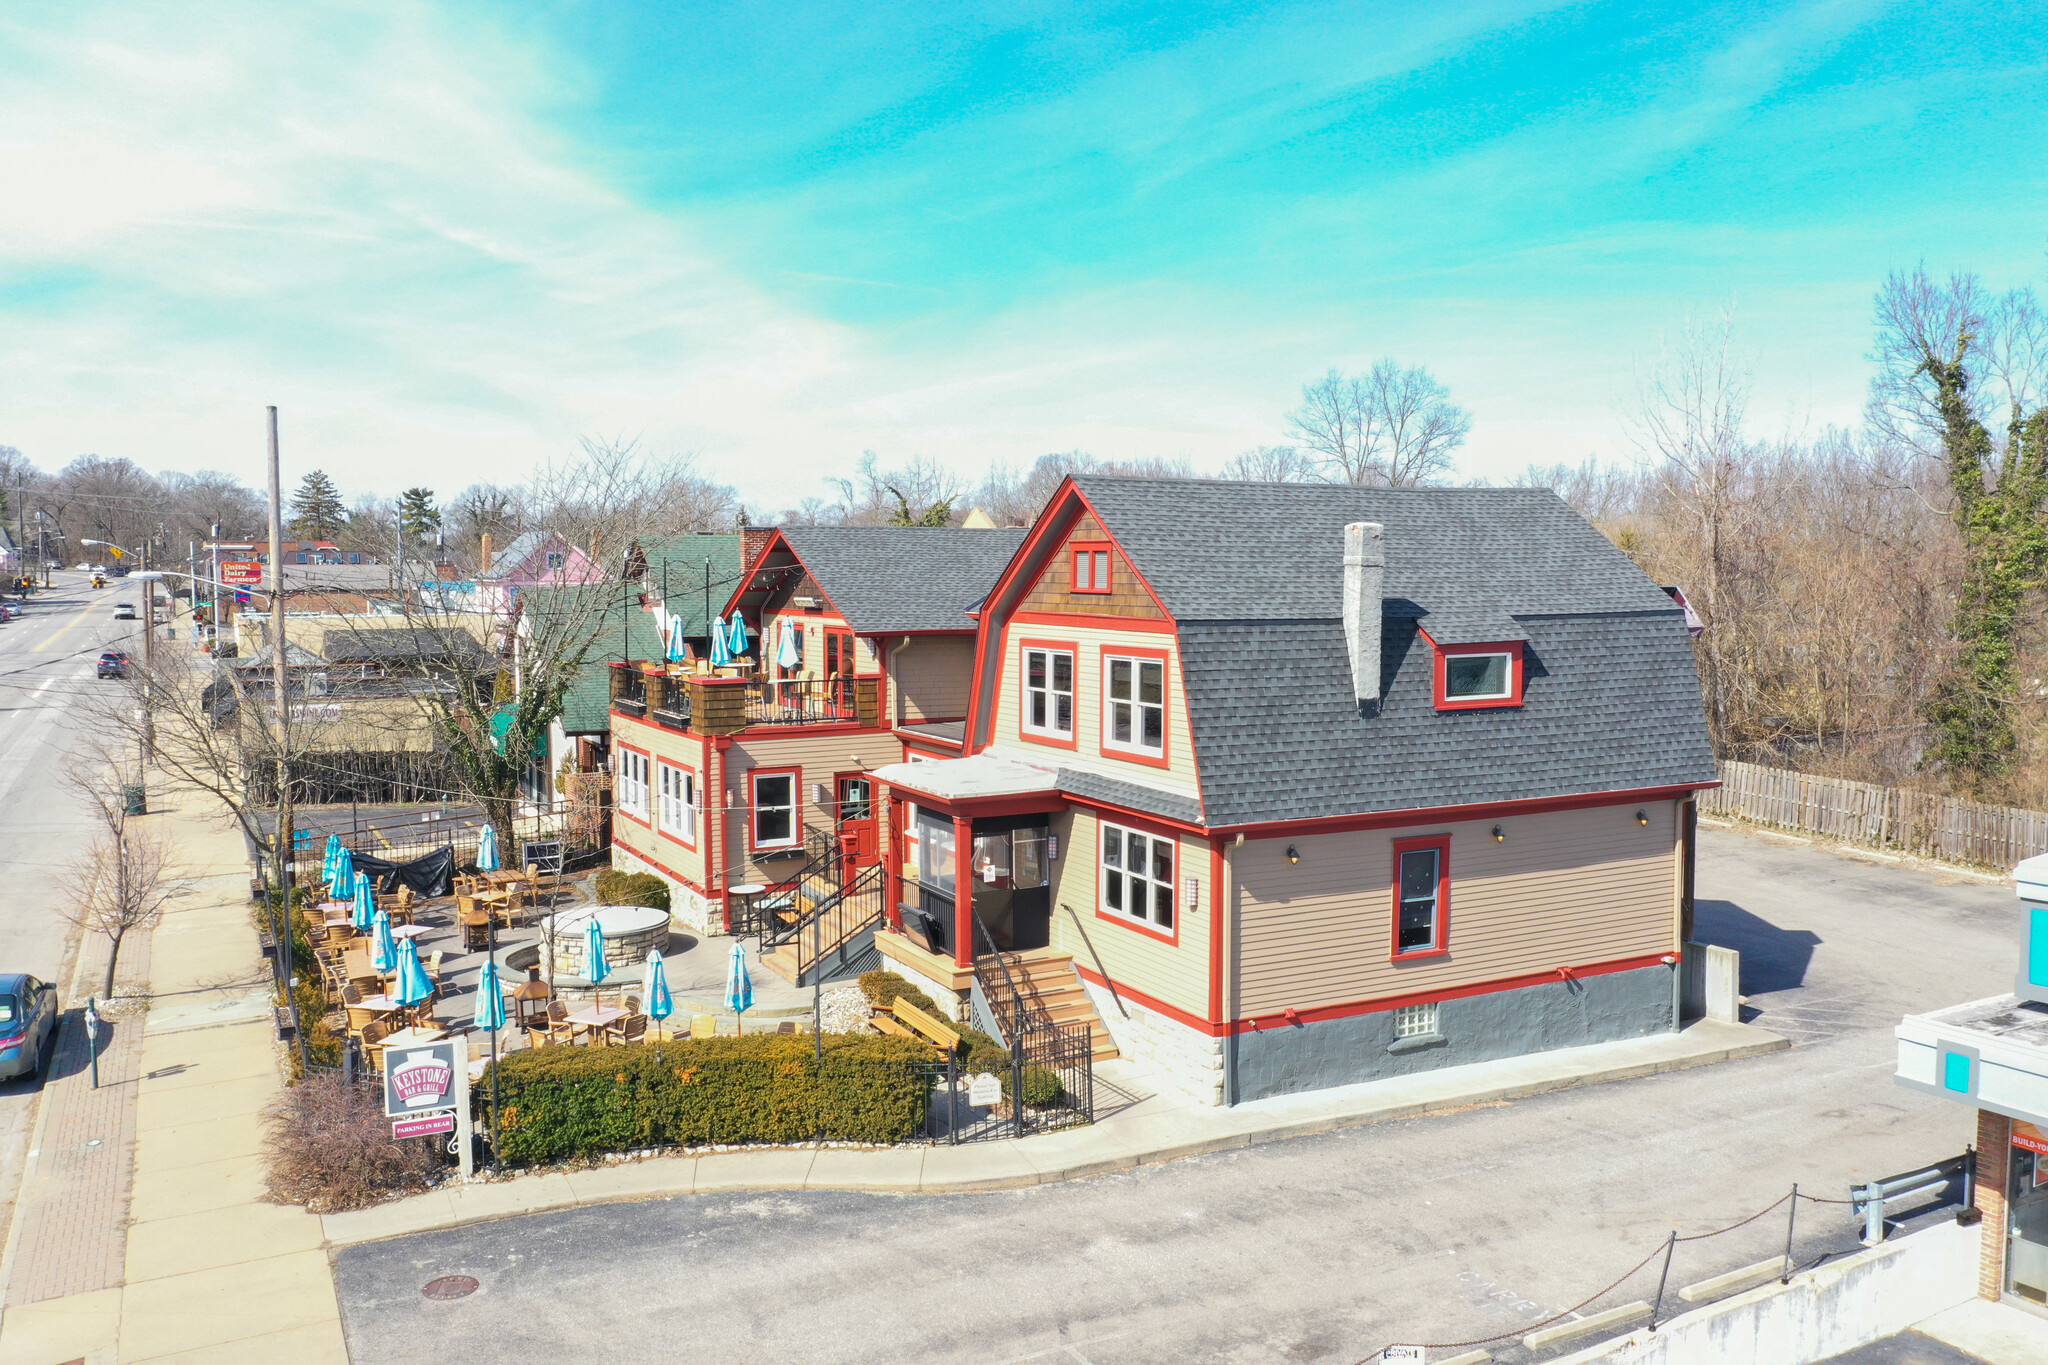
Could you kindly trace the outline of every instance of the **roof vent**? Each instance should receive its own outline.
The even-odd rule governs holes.
[[[1354,691],[1362,715],[1378,714],[1381,688],[1382,601],[1385,567],[1382,524],[1362,522],[1345,525],[1343,618]]]

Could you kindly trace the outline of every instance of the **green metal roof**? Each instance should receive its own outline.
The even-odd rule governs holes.
[[[608,729],[609,695],[608,663],[616,659],[657,659],[663,651],[654,613],[640,608],[637,597],[645,590],[661,596],[665,582],[669,609],[684,618],[686,636],[708,635],[705,586],[708,563],[710,614],[720,611],[743,572],[742,537],[737,534],[696,534],[642,543],[648,569],[646,577],[636,585],[609,584],[596,588],[529,588],[524,591],[535,607],[544,611],[555,594],[600,591],[607,600],[591,653],[567,690],[561,722],[566,734],[601,733]]]

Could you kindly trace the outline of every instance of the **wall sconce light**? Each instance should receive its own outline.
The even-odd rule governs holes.
[[[1286,848],[1285,853],[1286,860],[1291,864],[1298,864],[1300,860],[1298,849],[1291,845]]]
[[[1649,822],[1645,811],[1639,809],[1635,814],[1635,819],[1640,826],[1647,826]]]
[[[1491,834],[1496,843],[1504,843],[1504,834],[1502,826],[1496,825],[1492,827]]]

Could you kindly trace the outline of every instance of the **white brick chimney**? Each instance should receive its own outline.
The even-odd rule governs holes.
[[[1382,524],[1363,522],[1345,525],[1343,616],[1355,696],[1362,710],[1369,704],[1374,712],[1380,702],[1382,613],[1385,561]]]

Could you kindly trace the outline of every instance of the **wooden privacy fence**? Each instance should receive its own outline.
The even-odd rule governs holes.
[[[1703,815],[1731,817],[1873,847],[1890,848],[1922,856],[1968,862],[2008,870],[2021,859],[2048,851],[2048,812],[1989,805],[1933,794],[1726,760],[1718,764],[1722,787],[1699,794],[1699,809]]]

